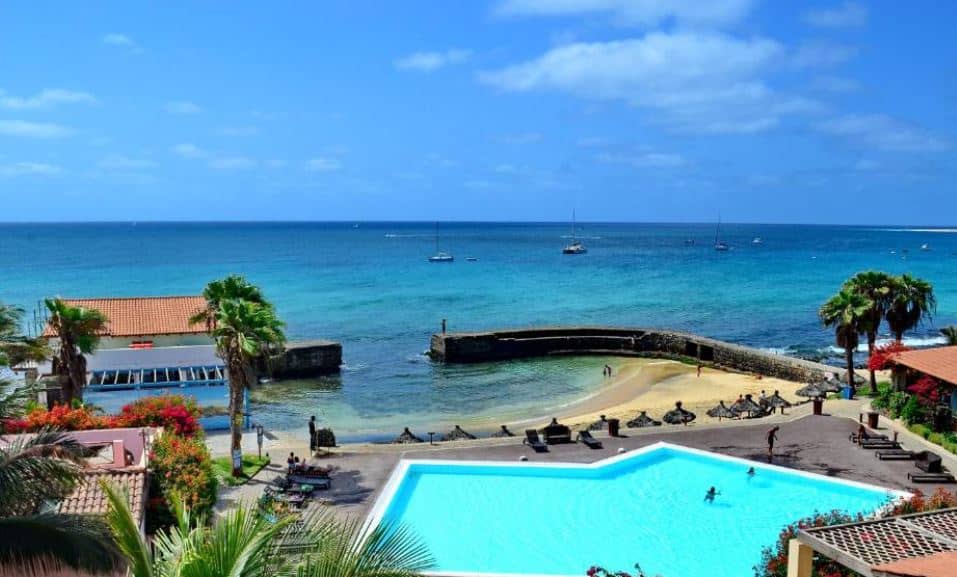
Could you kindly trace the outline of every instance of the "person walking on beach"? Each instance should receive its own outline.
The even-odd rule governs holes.
[[[612,377],[612,368],[611,366],[606,364],[605,367],[606,373],[609,378]]]
[[[697,365],[697,377],[700,378],[702,370],[702,365],[703,364],[699,363]]]
[[[775,426],[767,433],[768,455],[768,460],[770,463],[773,457],[773,452],[774,444],[777,439],[776,434],[780,428],[779,426]]]
[[[309,431],[310,445],[310,453],[315,452],[316,448],[316,417],[311,415],[308,425]]]

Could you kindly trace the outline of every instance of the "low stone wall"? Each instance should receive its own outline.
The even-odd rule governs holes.
[[[833,367],[687,333],[666,330],[595,327],[553,327],[471,333],[438,334],[432,335],[430,353],[433,359],[450,363],[473,363],[552,355],[605,355],[683,357],[697,359],[704,363],[739,371],[803,382],[822,379],[825,372],[836,372]]]
[[[338,373],[342,362],[342,347],[340,343],[320,340],[287,343],[283,354],[275,357],[271,360],[269,373],[276,378],[283,379],[312,377]]]

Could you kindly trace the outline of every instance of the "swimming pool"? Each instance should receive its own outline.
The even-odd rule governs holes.
[[[392,522],[407,524],[425,543],[436,560],[435,575],[581,576],[593,564],[616,570],[630,570],[638,561],[647,574],[668,577],[749,577],[763,547],[774,542],[783,526],[817,511],[841,510],[868,513],[904,494],[874,486],[761,464],[666,443],[657,444],[591,464],[401,461],[370,514],[369,523]],[[720,492],[712,504],[704,501],[704,495],[712,485]],[[746,471],[753,465],[757,472],[752,478]]]

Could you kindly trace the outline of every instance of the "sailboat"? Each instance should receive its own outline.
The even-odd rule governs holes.
[[[567,245],[563,248],[562,253],[568,255],[587,254],[587,249],[581,242],[577,241],[576,230],[576,223],[575,212],[573,208],[572,231],[572,240],[571,244]]]
[[[453,255],[439,250],[439,234],[438,230],[439,224],[437,221],[435,227],[435,241],[436,253],[428,258],[428,261],[434,263],[449,263],[454,261]]]
[[[721,221],[719,216],[716,228],[714,247],[715,251],[723,252],[728,251],[730,247],[728,244],[720,240],[720,225]]]

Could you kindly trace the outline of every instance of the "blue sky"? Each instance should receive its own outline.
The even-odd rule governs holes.
[[[957,3],[734,0],[504,0],[487,2],[132,3],[0,3],[0,189],[8,220],[564,220],[575,207],[581,220],[646,221],[713,221],[770,222],[955,225],[954,155],[957,138],[957,51],[950,40]]]

